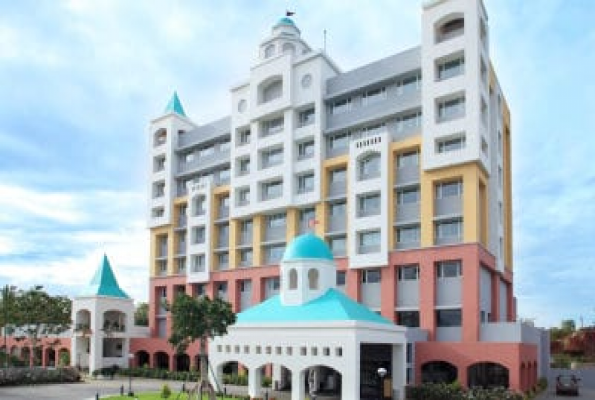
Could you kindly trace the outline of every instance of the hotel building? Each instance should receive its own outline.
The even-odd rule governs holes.
[[[176,292],[224,298],[238,313],[280,292],[279,263],[286,245],[297,235],[312,231],[327,242],[337,262],[336,288],[398,325],[408,326],[407,381],[457,380],[466,386],[498,382],[520,390],[532,388],[547,365],[539,331],[516,321],[513,274],[510,111],[490,59],[488,16],[481,0],[433,0],[422,4],[420,45],[343,72],[325,52],[308,46],[292,18],[281,18],[258,47],[256,59],[246,63],[247,79],[230,89],[230,115],[201,125],[188,118],[176,93],[162,115],[150,122],[148,213],[150,232],[150,338],[131,342],[132,350],[144,349],[149,365],[176,368],[176,356],[167,341],[171,321],[161,300],[173,301]],[[197,348],[189,348],[192,365]]]

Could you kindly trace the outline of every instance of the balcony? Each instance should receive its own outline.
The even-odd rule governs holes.
[[[358,174],[358,180],[360,181],[372,179],[381,177],[380,176],[380,170],[375,170],[367,172],[362,172]]]
[[[229,217],[229,213],[230,213],[229,207],[219,207],[218,210],[218,214],[217,218],[220,219],[224,219]]]
[[[451,236],[435,237],[435,245],[442,245],[457,244],[462,242],[462,235],[455,235]]]
[[[419,248],[420,246],[420,242],[421,241],[418,240],[414,241],[396,241],[395,245],[395,249],[398,250],[403,250],[415,248]]]
[[[334,217],[329,218],[329,227],[327,231],[330,232],[345,232],[346,228],[346,219],[343,215],[343,217],[336,217],[332,216]]]
[[[327,143],[326,154],[326,158],[331,158],[343,155],[348,153],[349,151],[349,147],[347,146],[338,147],[330,148]]]
[[[380,215],[380,207],[365,207],[367,208],[359,209],[357,211],[357,216],[360,217],[366,217]]]
[[[395,185],[405,185],[409,184],[418,183],[420,178],[419,166],[415,165],[408,165],[396,169],[395,178]]]
[[[244,232],[242,232],[239,237],[239,242],[238,244],[243,246],[247,245],[251,245],[253,244],[253,240],[252,233]]]
[[[182,229],[186,228],[187,224],[187,217],[184,215],[178,218],[176,229]]]
[[[328,192],[328,196],[326,197],[342,197],[346,195],[347,188],[347,184],[346,181],[337,181],[335,182],[331,182],[329,183]]]
[[[358,254],[363,254],[378,253],[380,250],[380,245],[378,244],[375,244],[371,245],[359,245],[357,249],[358,250]]]
[[[285,241],[286,237],[286,230],[285,226],[276,226],[274,227],[268,227],[266,228],[265,237],[265,241]]]
[[[462,196],[449,196],[434,200],[434,216],[454,215],[458,215],[462,214],[462,207],[463,205]]]
[[[420,203],[407,203],[403,204],[398,204],[395,211],[395,222],[400,223],[416,221],[420,220]]]
[[[229,246],[229,239],[227,235],[223,237],[219,237],[217,243],[217,248],[228,248]]]
[[[188,162],[180,161],[178,165],[178,169],[177,174],[180,175],[191,172],[195,170],[201,169],[202,170],[215,167],[217,165],[222,164],[229,163],[230,155],[230,149],[226,149],[221,151],[217,150],[214,152],[212,154],[200,157],[196,157],[191,161]]]
[[[495,322],[491,323],[480,324],[480,341],[485,342],[501,342],[524,343],[538,343],[540,333],[538,329],[530,325],[518,322]]]

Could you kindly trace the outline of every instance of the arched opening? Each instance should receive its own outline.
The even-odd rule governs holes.
[[[289,272],[289,288],[290,290],[294,290],[297,289],[298,285],[298,277],[296,269],[291,269]]]
[[[520,386],[521,390],[525,390],[526,386],[526,368],[525,363],[522,363],[520,367]]]
[[[50,347],[45,350],[45,366],[51,367],[55,367],[56,365],[56,351],[52,348]]]
[[[143,350],[137,352],[135,356],[136,360],[136,366],[139,367],[149,367],[150,365],[150,357],[149,353]]]
[[[70,357],[70,352],[69,350],[65,348],[61,348],[58,352],[58,365],[62,367],[70,366],[71,362]]]
[[[217,367],[218,375],[218,379],[225,385],[248,386],[248,368],[244,365],[236,361],[229,361]]]
[[[260,85],[260,103],[266,103],[281,97],[283,90],[283,82],[281,77],[277,76],[267,80]]]
[[[460,13],[454,13],[456,14],[451,14],[441,19],[435,26],[435,42],[439,43],[464,34],[464,16]]]
[[[163,352],[157,352],[154,354],[155,366],[156,368],[161,369],[169,369],[169,357],[167,353]]]
[[[20,355],[21,353],[21,358],[25,364],[25,365],[29,365],[30,363],[31,355],[31,351],[29,347],[23,347],[21,350]]]
[[[90,327],[91,315],[90,311],[85,309],[80,309],[82,310],[77,311],[75,318],[75,332],[80,332],[82,333],[90,330]]]
[[[104,312],[103,317],[102,329],[106,334],[120,332],[124,332],[126,329],[126,314],[120,311],[116,310],[111,310]]]
[[[175,367],[176,371],[189,371],[190,369],[190,358],[188,354],[179,354],[175,355]]]
[[[264,52],[264,56],[265,58],[269,58],[273,56],[275,53],[275,46],[274,44],[270,44],[265,48]]]
[[[284,43],[282,49],[283,54],[295,54],[295,46],[291,43]]]
[[[358,180],[364,180],[374,178],[380,176],[380,154],[375,152],[374,153],[370,153],[361,158],[358,162]]]
[[[485,388],[498,387],[502,387],[509,388],[509,369],[500,364],[489,362],[483,362],[474,364],[468,367],[468,387],[481,387]]]
[[[165,144],[167,140],[167,133],[166,129],[162,128],[161,128],[154,133],[154,147],[156,147],[160,145]]]
[[[431,361],[433,362],[428,362],[422,365],[422,383],[452,383],[457,379],[458,371],[454,365],[444,361]]]
[[[312,268],[308,271],[308,275],[309,289],[313,290],[317,290],[319,287],[319,273],[317,269]]]
[[[340,372],[330,367],[322,365],[314,365],[316,366],[311,366],[302,371],[303,381],[305,393],[309,395],[319,397],[338,398],[342,398],[342,377]]]

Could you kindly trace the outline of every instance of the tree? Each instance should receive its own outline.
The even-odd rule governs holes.
[[[227,327],[235,322],[236,318],[229,303],[218,298],[212,300],[205,296],[198,298],[194,298],[184,293],[179,293],[174,300],[173,304],[170,308],[172,319],[172,329],[169,341],[175,348],[178,353],[184,352],[190,344],[198,339],[200,346],[200,376],[198,384],[198,390],[202,399],[203,389],[207,391],[211,399],[215,398],[214,390],[208,382],[208,372],[206,358],[206,351],[207,339],[227,334]]]
[[[33,364],[36,349],[41,339],[60,334],[70,328],[71,320],[71,311],[72,305],[71,300],[64,296],[51,296],[43,290],[43,286],[35,286],[26,291],[19,289],[14,298],[14,307],[11,325],[15,326],[15,331],[18,340],[27,340],[31,347],[31,353],[30,365]]]
[[[135,325],[140,326],[148,326],[148,303],[144,302],[140,302],[137,306],[135,310],[134,318],[135,322]]]

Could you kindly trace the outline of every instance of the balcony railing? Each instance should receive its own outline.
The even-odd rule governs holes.
[[[380,170],[373,170],[375,171],[363,172],[359,173],[358,176],[358,180],[360,180],[360,181],[372,179],[380,177]]]
[[[420,219],[420,203],[408,203],[404,204],[398,204],[395,211],[395,222],[403,222],[416,221]]]
[[[347,189],[346,185],[346,181],[337,181],[335,182],[331,182],[329,183],[329,187],[328,196],[331,197],[342,196],[346,194]]]
[[[395,180],[395,185],[401,185],[415,183],[419,182],[420,176],[419,167],[416,165],[412,165],[410,166],[404,166],[396,169]]]
[[[332,217],[330,218],[329,219],[329,227],[328,231],[331,232],[344,232],[346,229],[346,221],[345,217]]]
[[[380,245],[359,245],[358,248],[358,254],[362,254],[377,253],[380,251]]]
[[[442,198],[438,199],[435,199],[434,206],[434,216],[451,215],[458,215],[462,213],[462,196],[450,196]]]
[[[378,207],[369,207],[362,209],[358,209],[357,214],[358,217],[366,217],[378,215],[380,214],[380,208]]]
[[[462,241],[462,237],[463,236],[460,235],[456,236],[452,236],[436,237],[435,240],[435,244],[438,245],[444,245],[461,243]]]
[[[219,207],[218,212],[218,219],[228,218],[229,216],[229,211],[230,213],[229,207]]]
[[[251,233],[243,232],[240,234],[239,241],[239,245],[252,245],[253,241],[253,238]]]
[[[278,227],[267,227],[266,229],[265,236],[265,240],[268,241],[278,240],[282,241],[285,240],[286,230],[285,226],[280,226]]]

